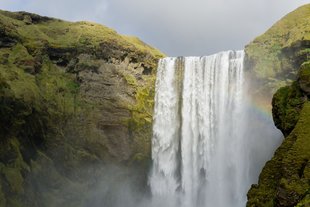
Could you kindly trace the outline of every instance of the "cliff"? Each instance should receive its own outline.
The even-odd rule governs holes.
[[[289,14],[277,23],[269,30],[246,47],[248,65],[253,66],[254,73],[260,80],[260,84],[265,83],[257,90],[257,94],[263,94],[268,97],[268,91],[272,91],[277,90],[272,99],[272,108],[273,118],[276,126],[281,130],[285,137],[284,141],[275,153],[272,159],[267,162],[260,175],[258,184],[253,185],[248,193],[248,201],[247,206],[256,207],[264,207],[271,206],[284,207],[297,206],[301,207],[310,205],[310,165],[309,161],[310,157],[310,92],[309,88],[310,84],[310,5],[306,5]],[[278,89],[280,85],[287,85],[291,82],[290,86],[286,86]]]
[[[0,11],[0,167],[0,206],[87,206],[87,191],[96,184],[98,175],[105,173],[104,169],[94,166],[103,166],[112,163],[121,163],[127,166],[137,166],[143,170],[150,157],[150,143],[152,119],[155,73],[157,61],[163,54],[134,37],[123,36],[104,26],[89,22],[68,22],[23,12]]]
[[[246,58],[245,65],[251,73],[250,75],[253,79],[253,85],[252,92],[258,103],[263,101],[262,105],[270,105],[270,100],[273,94],[281,87],[291,84],[296,78],[299,66],[309,58],[310,34],[309,24],[310,20],[310,4],[308,4],[299,8],[285,16],[262,35],[258,37],[245,47]]]

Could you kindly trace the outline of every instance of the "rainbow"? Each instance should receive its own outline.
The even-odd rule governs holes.
[[[272,107],[270,101],[259,99],[254,99],[253,101],[253,97],[250,97],[246,99],[245,102],[246,107],[260,117],[260,118],[269,119],[269,120],[272,119]]]

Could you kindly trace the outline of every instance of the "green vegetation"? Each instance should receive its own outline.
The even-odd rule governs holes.
[[[248,201],[247,206],[252,207],[279,206],[283,207],[296,206],[305,206],[309,205],[310,182],[310,167],[309,163],[310,157],[310,107],[308,87],[310,83],[309,72],[309,60],[307,56],[301,64],[298,74],[297,81],[294,81],[291,85],[280,88],[273,96],[272,105],[273,118],[276,126],[282,131],[286,138],[280,147],[279,147],[271,160],[267,162],[260,176],[258,185],[253,185],[248,193]]]
[[[309,206],[310,202],[309,198],[310,190],[310,167],[309,163],[310,157],[310,104],[309,100],[310,90],[310,69],[309,64],[310,52],[309,48],[310,38],[310,3],[297,9],[283,18],[264,34],[258,37],[246,47],[246,51],[247,57],[246,61],[247,67],[253,70],[252,75],[258,80],[254,96],[263,97],[269,101],[269,97],[277,90],[272,99],[272,111],[275,124],[282,132],[285,136],[285,140],[277,150],[271,160],[267,162],[260,175],[258,184],[253,185],[248,193],[248,199],[247,206],[252,207],[273,207],[275,206],[288,207],[294,206],[303,207]]]
[[[254,59],[255,61],[254,69],[258,76],[259,77],[274,77],[281,72],[280,57],[283,49],[291,47],[301,41],[305,41],[310,40],[310,31],[309,27],[310,21],[310,4],[303,6],[287,15],[274,25],[264,34],[258,37],[246,47],[246,52],[250,59]],[[308,53],[309,49],[300,48],[301,51]]]
[[[299,118],[299,114],[305,100],[303,94],[300,90],[299,86],[297,82],[293,82],[292,86],[287,86],[279,89],[274,95],[272,103],[273,109],[272,108],[274,122],[277,127],[277,128],[281,129],[284,134],[284,135],[288,135],[294,128]]]
[[[48,44],[54,48],[74,48],[83,50],[82,47],[91,48],[99,47],[103,43],[114,44],[114,50],[118,47],[125,51],[129,50],[138,53],[150,53],[151,56],[158,58],[164,56],[160,51],[153,48],[144,43],[136,37],[131,37],[119,35],[118,33],[111,29],[102,25],[94,23],[82,21],[80,22],[69,22],[25,13],[12,13],[4,11],[0,11],[0,24],[7,34],[8,36],[17,37],[22,41],[27,48],[34,49],[41,48]],[[27,21],[23,20],[27,17]]]
[[[132,86],[137,86],[137,80],[136,79],[132,74],[128,73],[127,74],[123,74],[123,76],[127,83]]]
[[[297,70],[295,65],[299,66],[300,62],[302,63],[305,58],[309,57],[309,51],[308,44],[310,40],[310,4],[307,5],[303,6],[292,12],[287,15],[270,28],[267,32],[257,38],[248,45],[246,47],[247,67],[254,71],[254,76],[261,80],[259,87],[261,92],[271,95],[280,87],[285,85],[289,85],[291,81],[296,79]],[[265,86],[262,89],[261,86]]]
[[[154,103],[155,87],[155,76],[145,77],[147,85],[139,87],[135,96],[137,101],[132,107],[132,111],[131,115],[132,117],[129,122],[130,129],[134,132],[133,136],[136,137],[133,143],[136,150],[133,156],[133,161],[138,162],[143,162],[147,165],[149,160],[151,156],[151,141],[150,137],[152,136],[152,124]]]
[[[123,36],[104,26],[88,22],[68,22],[23,12],[16,13],[0,11],[0,171],[0,207],[31,206],[37,207],[48,206],[83,206],[87,198],[86,193],[90,183],[84,183],[83,176],[96,183],[94,175],[99,170],[89,167],[89,172],[81,171],[85,166],[121,162],[129,166],[135,165],[142,169],[141,174],[145,176],[145,166],[150,158],[150,143],[156,68],[158,59],[164,56],[160,51],[151,47],[135,37]],[[68,192],[66,197],[60,195],[64,189]],[[73,197],[80,198],[74,202],[69,199]]]
[[[307,202],[305,197],[309,197],[310,181],[310,168],[309,164],[310,152],[310,130],[309,126],[310,122],[310,103],[308,100],[304,105],[300,115],[300,117],[294,129],[276,152],[273,158],[265,166],[260,176],[258,185],[253,185],[248,194],[249,199],[247,205],[252,207],[281,206],[295,206],[300,202],[299,206],[303,206],[302,203]]]

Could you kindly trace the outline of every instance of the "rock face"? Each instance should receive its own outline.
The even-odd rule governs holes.
[[[0,157],[0,206],[12,207],[17,206],[88,206],[86,192],[97,182],[96,176],[105,172],[103,166],[112,162],[130,166],[137,166],[145,169],[150,157],[150,143],[152,120],[155,72],[158,59],[165,55],[134,37],[121,36],[111,29],[89,22],[68,22],[23,12],[15,13],[0,10]]]
[[[272,111],[275,124],[282,132],[285,136],[285,140],[277,150],[271,160],[267,162],[259,178],[258,184],[253,185],[248,193],[248,199],[247,206],[252,207],[257,207],[278,206],[276,207],[306,206],[310,206],[310,114],[309,87],[310,81],[309,77],[310,45],[310,5],[306,5],[289,14],[281,20],[265,34],[259,37],[247,47],[249,65],[254,67],[255,76],[260,78],[260,83],[270,83],[262,86],[257,92],[268,96],[268,91],[272,91],[276,89],[281,85],[285,85],[292,81],[291,85],[280,88],[274,95],[272,101]],[[271,77],[271,79],[267,79],[263,77]]]

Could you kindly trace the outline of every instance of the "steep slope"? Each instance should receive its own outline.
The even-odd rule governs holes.
[[[256,207],[279,206],[277,207],[304,206],[310,206],[310,147],[310,89],[309,91],[310,82],[310,5],[306,5],[289,14],[272,27],[269,31],[255,40],[247,47],[248,59],[254,68],[255,76],[260,78],[259,84],[265,83],[262,87],[258,89],[257,94],[261,93],[268,97],[268,91],[276,90],[281,85],[286,85],[292,81],[291,85],[280,88],[273,97],[272,104],[272,111],[275,124],[282,132],[285,136],[285,140],[277,150],[271,160],[267,162],[259,178],[258,184],[253,185],[248,193],[248,201],[247,206]]]
[[[148,161],[150,153],[150,142],[152,119],[155,72],[157,61],[164,54],[133,37],[122,36],[108,28],[91,22],[68,22],[23,12],[16,13],[0,11],[0,165],[0,206],[87,206],[87,192],[90,186],[96,183],[96,176],[105,171],[100,167],[112,162],[143,167]],[[67,195],[63,197],[64,189]]]
[[[275,24],[265,33],[254,40],[245,47],[246,57],[246,67],[251,71],[251,75],[256,82],[252,90],[258,101],[264,100],[264,105],[269,105],[270,98],[280,87],[291,84],[296,78],[299,66],[309,57],[310,53],[309,47],[310,45],[310,4],[303,6],[288,14]]]

